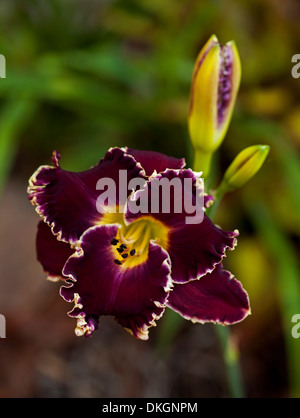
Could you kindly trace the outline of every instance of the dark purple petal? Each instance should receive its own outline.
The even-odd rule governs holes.
[[[168,230],[168,237],[166,245],[162,244],[163,248],[169,253],[172,264],[172,280],[177,283],[184,283],[202,276],[211,271],[225,256],[227,249],[233,249],[236,243],[237,231],[231,232],[226,232],[215,226],[209,218],[204,213],[203,207],[210,199],[205,198],[203,191],[203,183],[195,175],[191,170],[166,170],[146,183],[144,188],[134,193],[127,203],[124,214],[126,222],[130,223],[147,215],[140,212],[134,213],[131,201],[148,201],[147,210],[153,219],[162,223]],[[192,187],[176,192],[171,188],[170,199],[170,211],[164,213],[163,208],[163,202],[165,197],[169,195],[165,189],[159,197],[159,213],[151,212],[154,194],[152,192],[157,186],[157,181],[162,179],[169,180],[177,179],[183,182],[189,178],[192,182]],[[181,198],[184,195],[197,209],[196,223],[187,223],[195,213],[188,213]],[[174,210],[177,203],[181,203],[182,210],[177,212]],[[196,195],[201,197],[197,203],[196,199]]]
[[[139,162],[144,169],[147,176],[151,176],[155,170],[158,173],[162,172],[169,168],[170,169],[181,169],[185,167],[185,159],[183,158],[180,159],[173,157],[168,156],[159,152],[152,151],[134,150],[136,149],[126,148],[127,153],[131,155],[135,158],[137,162]]]
[[[183,283],[200,277],[213,270],[221,261],[226,255],[226,249],[233,250],[236,245],[238,231],[224,231],[213,224],[211,220],[205,215],[203,220],[200,224],[190,225],[185,225],[181,228],[170,230],[168,251],[172,262],[172,278],[175,283]]]
[[[113,179],[116,185],[116,205],[124,205],[128,196],[131,191],[127,191],[126,183],[122,201],[119,200],[119,170],[126,170],[128,183],[133,178],[139,177],[144,178],[144,172],[134,159],[119,148],[113,148],[107,152],[104,158],[95,166],[88,170],[77,173],[72,172],[61,169],[59,165],[59,154],[54,151],[53,158],[56,167],[44,166],[40,167],[33,175],[29,182],[28,193],[32,204],[36,206],[36,210],[43,219],[51,227],[53,232],[60,240],[73,243],[77,241],[82,233],[90,227],[98,223],[103,215],[97,211],[96,203],[100,193],[96,188],[98,180],[105,178]]]
[[[144,187],[132,194],[126,204],[124,214],[125,220],[128,224],[146,215],[150,215],[170,228],[180,227],[187,222],[197,223],[203,219],[205,205],[211,198],[205,198],[203,180],[199,177],[199,173],[195,173],[190,169],[177,170],[167,169],[164,172],[150,178],[149,182],[145,182]]]
[[[48,273],[48,279],[54,281],[61,279],[63,266],[69,257],[74,253],[74,249],[71,249],[69,244],[58,240],[52,233],[50,228],[44,221],[40,221],[38,225],[38,230],[36,239],[37,257],[40,263],[42,264],[44,271]]]
[[[213,224],[211,220],[205,215],[203,220],[200,224],[190,225],[185,225],[181,228],[175,230],[171,230],[169,234],[169,245],[167,249],[171,259],[172,265],[172,278],[175,283],[183,283],[200,277],[213,270],[218,263],[226,256],[226,249],[234,249],[238,235],[237,231],[228,232],[224,231]]]
[[[214,202],[214,200],[213,196],[206,194],[204,196],[204,206],[205,208],[209,208]]]
[[[117,226],[102,226],[92,227],[83,234],[80,241],[82,248],[69,258],[62,273],[69,278],[65,280],[67,285],[61,288],[61,294],[65,300],[76,303],[69,315],[78,319],[76,333],[90,335],[94,330],[99,317],[103,315],[113,315],[118,322],[136,337],[142,339],[148,339],[148,328],[154,325],[156,320],[163,314],[171,285],[169,258],[167,253],[157,245],[150,243],[148,256],[147,260],[140,264],[130,268],[126,268],[126,261],[121,266],[114,262],[115,257],[113,241],[117,233]]]
[[[249,300],[246,292],[239,281],[232,277],[231,273],[223,269],[220,263],[212,272],[207,274],[199,279],[185,284],[175,284],[174,288],[169,297],[167,306],[179,313],[186,319],[196,322],[204,323],[207,322],[212,322],[226,325],[236,323],[244,319],[250,312]]]

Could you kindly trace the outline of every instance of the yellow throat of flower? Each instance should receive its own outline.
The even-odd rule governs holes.
[[[163,224],[155,219],[151,216],[146,216],[135,221],[129,225],[126,225],[122,222],[115,237],[111,241],[113,254],[115,263],[123,268],[133,268],[143,263],[147,260],[148,256],[149,243],[152,240],[166,250],[168,247],[168,239],[169,229]]]

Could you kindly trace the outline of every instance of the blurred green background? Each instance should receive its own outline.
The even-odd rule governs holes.
[[[90,339],[76,338],[73,332],[75,322],[65,314],[72,307],[58,296],[58,285],[46,282],[44,273],[35,258],[35,236],[38,217],[27,200],[26,191],[29,176],[42,164],[50,164],[51,153],[56,148],[62,155],[61,166],[74,171],[86,169],[97,162],[111,146],[129,146],[134,148],[155,150],[186,159],[191,165],[191,151],[187,130],[187,116],[192,69],[199,49],[214,32],[223,44],[232,39],[236,41],[242,63],[242,82],[233,118],[226,138],[215,159],[215,187],[225,169],[239,151],[252,144],[269,144],[271,151],[263,168],[245,187],[226,196],[217,213],[216,221],[224,229],[240,229],[239,245],[227,258],[226,265],[243,284],[250,297],[253,314],[243,322],[231,327],[232,338],[239,352],[245,397],[300,397],[300,339],[291,338],[292,316],[300,312],[300,276],[299,262],[300,240],[300,80],[292,77],[292,56],[300,51],[300,3],[296,0],[212,0],[208,1],[186,0],[47,0],[0,0],[0,53],[6,57],[6,79],[0,79],[0,213],[1,253],[0,313],[7,317],[7,337],[0,342],[0,397],[149,397],[229,397],[224,365],[213,325],[194,325],[167,314],[150,333],[149,342],[136,341],[109,318],[100,320],[100,329]]]

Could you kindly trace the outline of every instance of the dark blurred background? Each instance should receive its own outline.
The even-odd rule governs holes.
[[[300,340],[291,337],[292,316],[300,312],[299,250],[300,246],[300,80],[292,77],[292,56],[300,52],[300,4],[298,0],[212,0],[208,1],[186,0],[47,0],[0,0],[0,53],[6,57],[6,78],[0,79],[0,258],[0,313],[6,316],[6,338],[0,341],[0,397],[230,397],[220,346],[213,325],[193,325],[167,313],[150,332],[150,341],[136,341],[110,318],[101,318],[99,330],[89,339],[74,336],[75,321],[66,316],[71,306],[58,295],[59,284],[47,282],[35,254],[35,237],[38,217],[27,200],[26,190],[29,176],[42,164],[50,164],[51,153],[56,148],[62,155],[62,168],[78,171],[94,165],[112,145],[160,151],[178,157],[185,156],[190,166],[191,152],[187,130],[187,116],[192,69],[199,49],[214,32],[223,44],[232,39],[236,41],[242,63],[242,82],[233,118],[226,138],[215,159],[215,187],[228,165],[240,150],[252,144],[269,144],[271,151],[263,168],[244,188],[227,195],[219,209],[216,220],[224,229],[238,228],[240,232],[239,244],[226,260],[226,265],[243,284],[250,297],[253,314],[243,322],[231,327],[232,338],[239,352],[245,397],[300,397]]]

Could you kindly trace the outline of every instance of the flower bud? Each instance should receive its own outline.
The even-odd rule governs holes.
[[[270,147],[267,145],[255,145],[246,148],[237,155],[226,171],[220,188],[225,189],[228,191],[241,187],[257,173],[263,164],[269,152]]]
[[[232,40],[225,45],[221,45],[218,41],[217,37],[213,34],[204,46],[200,52],[195,63],[192,79],[188,123],[189,132],[192,144],[194,148],[208,154],[214,152],[220,145],[227,131],[231,118],[241,78],[241,65],[239,55],[235,44]]]

